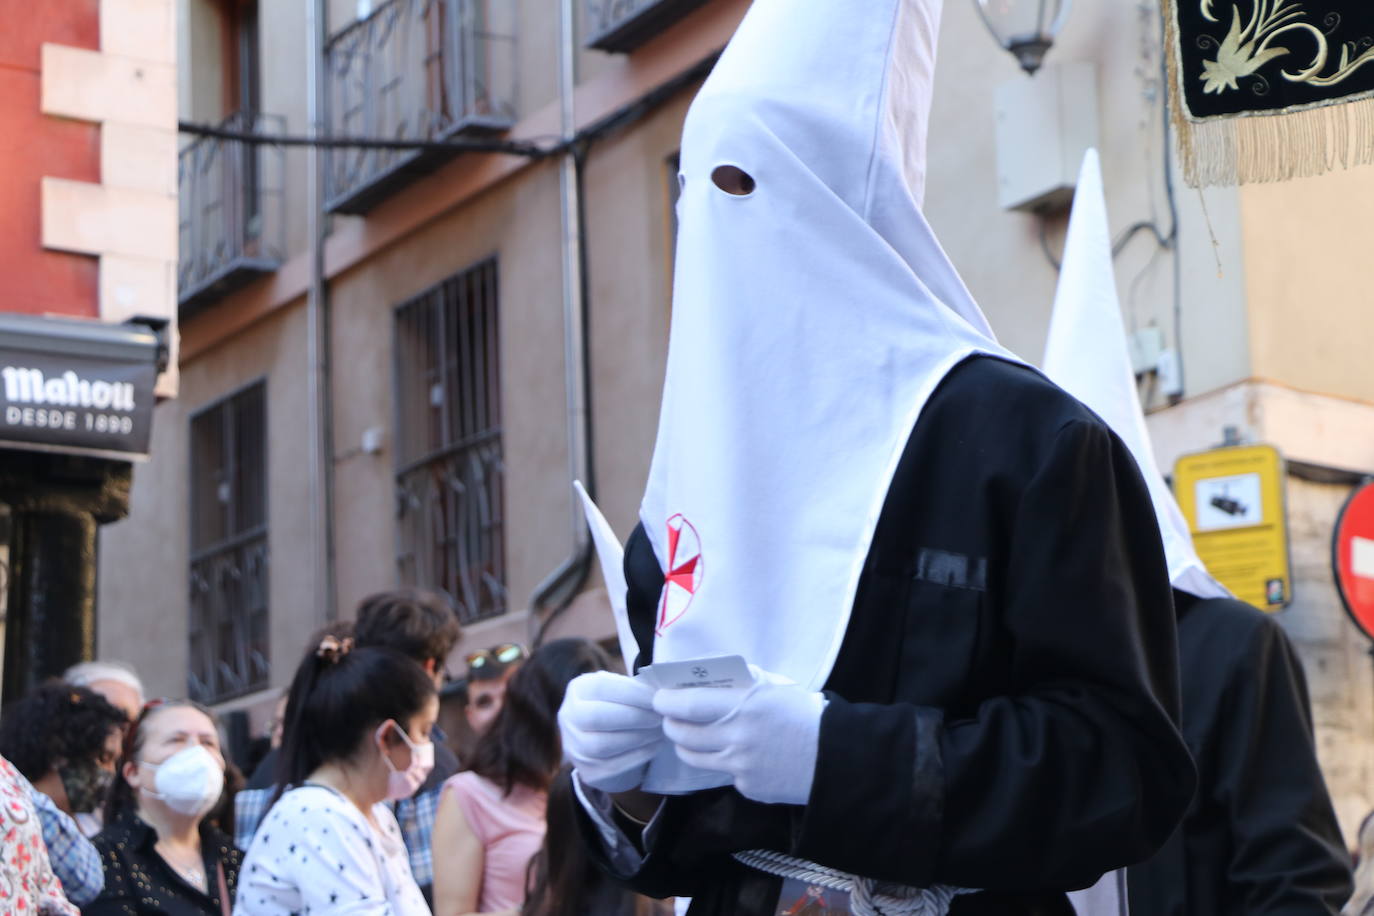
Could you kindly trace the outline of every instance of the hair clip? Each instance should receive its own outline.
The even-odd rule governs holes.
[[[316,657],[335,664],[353,649],[354,641],[351,637],[340,639],[330,635],[322,639],[316,652]]]

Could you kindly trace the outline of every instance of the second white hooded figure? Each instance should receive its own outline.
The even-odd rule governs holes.
[[[1043,366],[1046,375],[1099,414],[1130,447],[1148,484],[1166,551],[1178,623],[1183,733],[1198,767],[1199,785],[1182,826],[1154,857],[1108,877],[1073,899],[1079,916],[1170,916],[1177,913],[1220,914],[1337,913],[1351,891],[1349,862],[1316,754],[1304,672],[1292,644],[1274,618],[1233,598],[1208,572],[1196,552],[1184,517],[1158,469],[1136,388],[1117,293],[1103,184],[1097,152],[1089,151],[1080,174]]]
[[[1009,915],[1066,912],[1066,892],[1153,851],[1173,830],[1193,789],[1193,770],[1177,728],[1177,670],[1168,571],[1147,488],[1126,448],[1095,415],[1002,349],[921,215],[925,143],[941,3],[936,0],[756,0],[689,112],[682,145],[682,191],[672,334],[660,427],[638,526],[624,548],[625,603],[642,665],[739,654],[757,668],[747,689],[662,688],[606,672],[573,681],[561,714],[565,753],[574,764],[591,851],[611,873],[644,894],[694,896],[692,914],[774,914],[793,868],[851,889],[856,913],[878,897],[906,900],[910,911]],[[641,791],[651,761],[667,747],[687,764],[719,775],[713,788],[665,797]]]

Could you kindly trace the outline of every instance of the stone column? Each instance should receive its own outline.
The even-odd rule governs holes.
[[[96,646],[96,534],[99,525],[126,516],[133,468],[126,462],[0,449],[0,498],[11,510],[10,566],[3,678],[3,699],[6,703],[77,662],[94,658]]]

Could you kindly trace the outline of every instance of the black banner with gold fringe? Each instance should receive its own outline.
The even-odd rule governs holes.
[[[1165,0],[1174,121],[1178,132],[1185,177],[1193,186],[1277,180],[1319,174],[1335,168],[1374,162],[1374,0]]]

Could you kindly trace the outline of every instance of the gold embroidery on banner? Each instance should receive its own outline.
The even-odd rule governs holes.
[[[1281,75],[1290,82],[1325,87],[1340,84],[1365,64],[1374,62],[1374,39],[1367,37],[1358,42],[1346,42],[1341,45],[1340,60],[1333,71],[1324,73],[1331,58],[1331,47],[1326,33],[1307,20],[1301,3],[1284,0],[1250,0],[1252,7],[1248,22],[1243,26],[1240,6],[1233,3],[1230,29],[1221,43],[1208,34],[1197,39],[1202,47],[1217,46],[1217,58],[1204,61],[1201,77],[1205,93],[1220,94],[1229,90],[1238,90],[1240,78],[1252,77],[1257,81],[1252,90],[1258,95],[1266,95],[1270,88],[1267,79],[1256,71],[1272,60],[1294,52],[1291,47],[1273,44],[1281,35],[1299,33],[1313,40],[1315,47],[1312,62],[1300,71],[1281,70]],[[1199,0],[1201,15],[1209,21],[1221,23],[1213,8],[1214,0]],[[1323,21],[1332,32],[1340,24],[1340,15],[1331,12]]]

